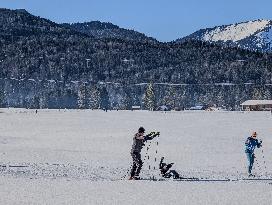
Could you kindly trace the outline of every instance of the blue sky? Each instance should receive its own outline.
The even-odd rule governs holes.
[[[201,28],[213,27],[217,25],[229,24],[244,21],[256,19],[272,19],[272,11],[271,13],[272,4],[272,0],[185,0],[103,0],[22,0],[0,0],[0,7],[14,9],[23,8],[35,15],[47,18],[58,23],[69,22],[83,22],[97,20],[106,22],[110,22],[124,28],[133,29],[155,38],[161,41],[170,41],[188,35]]]

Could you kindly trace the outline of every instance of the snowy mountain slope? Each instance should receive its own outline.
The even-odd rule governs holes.
[[[272,51],[272,44],[271,46],[272,39],[272,20],[256,20],[234,24],[228,25],[219,26],[212,28],[202,29],[197,31],[192,34],[181,39],[178,39],[177,42],[182,42],[189,39],[193,39],[205,41],[213,43],[219,43],[225,45],[237,46],[245,49],[265,51]]]

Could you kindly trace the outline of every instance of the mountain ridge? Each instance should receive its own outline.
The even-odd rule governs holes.
[[[142,33],[129,29],[120,28],[120,27],[109,22],[91,21],[90,22],[78,23],[70,23],[72,24],[65,23],[61,24],[63,25],[67,28],[92,36],[96,38],[112,38],[135,41],[148,42],[157,42],[156,38],[148,37]]]
[[[245,49],[264,52],[271,52],[272,50],[271,41],[272,43],[272,20],[258,19],[259,20],[254,20],[220,26],[216,26],[212,28],[201,29],[185,37],[175,40],[179,43],[191,39],[193,39],[213,43],[217,43],[221,45],[234,46]]]
[[[111,38],[134,41],[149,42],[159,42],[157,39],[147,36],[143,33],[129,29],[122,28],[109,22],[92,21],[81,23],[65,23],[59,24],[44,18],[32,15],[26,9],[17,9],[15,10],[0,8],[1,17],[0,15],[0,35],[28,35],[39,32],[48,32],[57,31],[70,32],[79,35],[81,34],[100,39],[105,38]],[[189,40],[198,40],[212,43],[216,43],[225,46],[229,46],[256,51],[267,52],[272,52],[272,20],[260,19],[257,20],[253,20],[230,24],[201,29],[196,31],[189,35],[178,39],[172,42],[180,43]],[[254,25],[258,28],[252,29]],[[6,23],[10,20],[9,24]],[[11,26],[5,26],[7,25],[13,25]]]
[[[237,107],[241,101],[250,98],[256,99],[271,98],[271,88],[272,80],[271,75],[272,55],[236,48],[222,46],[202,41],[191,39],[181,43],[170,42],[164,43],[156,41],[134,40],[124,38],[104,37],[100,38],[82,33],[22,11],[0,11],[0,21],[2,28],[0,38],[0,94],[0,105],[5,106],[40,108],[97,108],[106,107],[114,109],[130,109],[132,105],[142,104],[144,109],[143,100],[147,84],[154,83],[154,92],[157,106],[164,104],[173,109],[191,106],[197,103],[224,105],[233,108]],[[102,23],[96,23],[97,28],[106,25]],[[100,103],[92,105],[95,97]],[[10,39],[5,34],[11,35]]]

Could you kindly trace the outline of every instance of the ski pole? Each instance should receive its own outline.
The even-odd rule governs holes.
[[[266,163],[264,155],[264,150],[263,147],[261,151],[262,153],[263,162],[265,170],[265,174],[267,174],[267,170]]]
[[[150,172],[151,166],[150,168],[150,163],[149,158],[150,160],[149,152],[151,144],[151,142],[149,142],[147,146],[145,156],[143,162],[143,163],[147,162],[146,163],[148,167],[148,173],[150,176]]]
[[[261,171],[260,164],[259,165],[258,161],[256,157],[255,160],[259,173]],[[255,166],[253,166],[253,169],[256,170]]]
[[[154,161],[156,165],[157,159],[158,155],[157,157],[158,153],[158,149],[159,141],[158,143],[159,139],[159,136],[161,135],[158,135],[156,141],[156,145],[155,156]],[[154,169],[155,171],[155,167],[154,165]]]
[[[159,133],[156,139],[156,143],[155,141],[156,147],[154,157],[153,172],[153,177],[152,175],[153,179],[154,181],[156,176],[155,175],[156,172],[155,171],[157,166],[158,152],[159,138],[160,134]]]
[[[121,179],[124,179],[129,176],[129,173],[132,168],[133,164],[132,166],[131,164],[129,169],[127,169],[126,174],[121,177]]]
[[[151,157],[150,156],[151,152],[149,150],[148,158],[148,174],[150,177],[150,179],[152,179],[151,172]],[[152,143],[150,140],[149,147],[150,145],[149,149],[150,149]],[[153,176],[153,178],[154,178],[154,177]]]

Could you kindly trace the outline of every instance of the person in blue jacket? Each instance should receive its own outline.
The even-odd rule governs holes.
[[[249,176],[253,176],[251,172],[253,167],[255,155],[254,156],[254,151],[256,147],[259,148],[262,146],[262,141],[259,142],[257,138],[257,132],[254,131],[250,137],[248,137],[245,143],[245,151],[248,161],[248,172]]]

